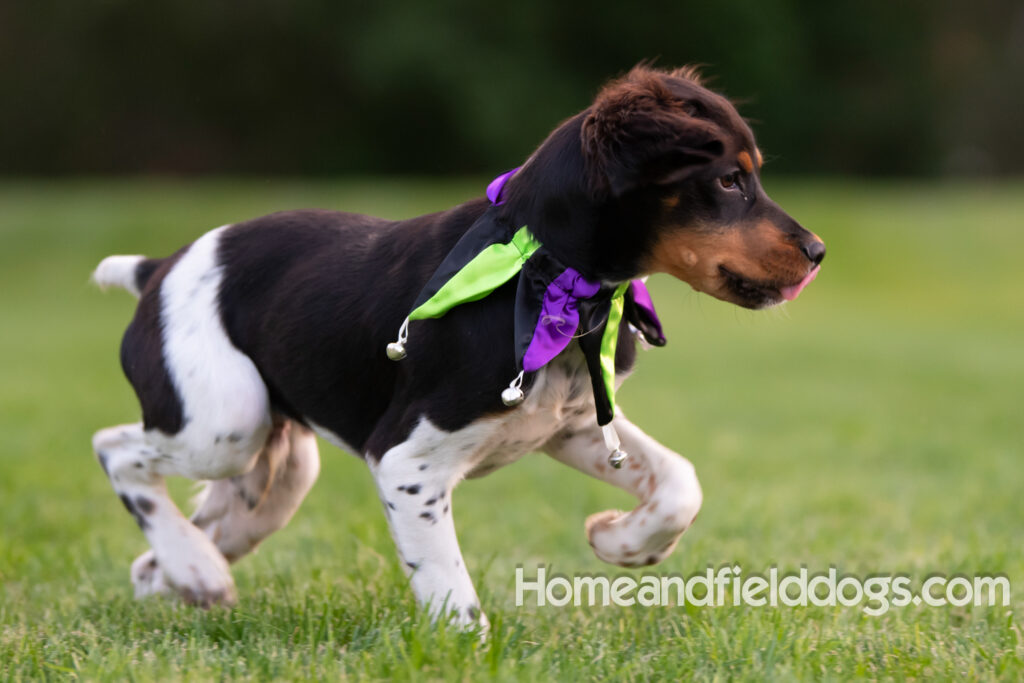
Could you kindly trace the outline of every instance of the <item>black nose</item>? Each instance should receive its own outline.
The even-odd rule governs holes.
[[[819,240],[815,240],[801,245],[801,250],[809,260],[815,264],[820,264],[826,253],[826,248],[824,243]]]

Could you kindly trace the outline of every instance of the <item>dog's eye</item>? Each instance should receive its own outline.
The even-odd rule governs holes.
[[[722,187],[726,189],[730,189],[734,188],[737,184],[739,177],[739,172],[737,171],[721,177],[719,178],[719,182]]]

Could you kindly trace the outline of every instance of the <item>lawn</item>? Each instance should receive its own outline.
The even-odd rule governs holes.
[[[670,344],[647,353],[618,400],[633,420],[695,463],[706,494],[700,518],[665,564],[639,572],[691,574],[730,563],[750,572],[836,569],[860,576],[1003,573],[1016,589],[1009,607],[904,607],[873,618],[854,607],[515,607],[513,578],[517,565],[563,573],[621,573],[593,557],[581,528],[588,513],[631,505],[628,496],[537,454],[458,489],[456,511],[462,547],[494,629],[488,640],[434,626],[414,607],[369,476],[361,461],[322,443],[322,477],[291,524],[234,568],[241,599],[236,609],[198,610],[159,600],[134,602],[128,578],[129,563],[146,545],[94,460],[88,441],[97,428],[138,419],[138,407],[118,365],[117,348],[133,306],[128,294],[98,292],[86,281],[93,266],[108,253],[166,254],[210,228],[282,208],[320,206],[402,217],[444,208],[480,192],[480,182],[359,181],[5,182],[0,187],[0,677],[13,679],[426,678],[579,679],[1024,677],[1024,478],[1021,461],[1024,438],[1024,185],[770,182],[779,203],[829,243],[820,278],[796,301],[779,310],[754,314],[707,298],[662,275],[650,281]],[[183,501],[191,490],[185,481],[172,488]]]

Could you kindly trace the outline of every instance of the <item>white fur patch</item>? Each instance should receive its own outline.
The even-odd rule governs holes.
[[[488,439],[477,448],[479,454],[467,476],[471,478],[483,476],[517,460],[529,452],[538,450],[553,436],[565,427],[567,420],[585,415],[594,420],[594,404],[591,386],[582,354],[570,352],[538,371],[522,405],[516,410],[492,420],[494,428]]]
[[[253,362],[232,344],[221,322],[219,296],[223,270],[216,257],[221,237],[228,225],[209,232],[194,242],[161,283],[161,317],[164,329],[163,353],[166,366],[180,398],[186,422],[184,429],[162,444],[182,460],[176,463],[175,473],[198,479],[216,479],[238,474],[262,447],[271,426],[268,392]]]
[[[146,258],[140,255],[114,255],[103,259],[93,272],[91,279],[102,291],[114,286],[119,287],[128,291],[137,298],[141,295],[137,286],[135,273],[138,264]]]

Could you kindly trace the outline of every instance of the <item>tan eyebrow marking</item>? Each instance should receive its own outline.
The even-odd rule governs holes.
[[[742,151],[738,154],[737,159],[740,165],[746,173],[751,173],[753,170],[753,163],[750,154],[746,151]]]
[[[763,165],[763,157],[760,149],[755,149],[757,167],[760,169]]]

